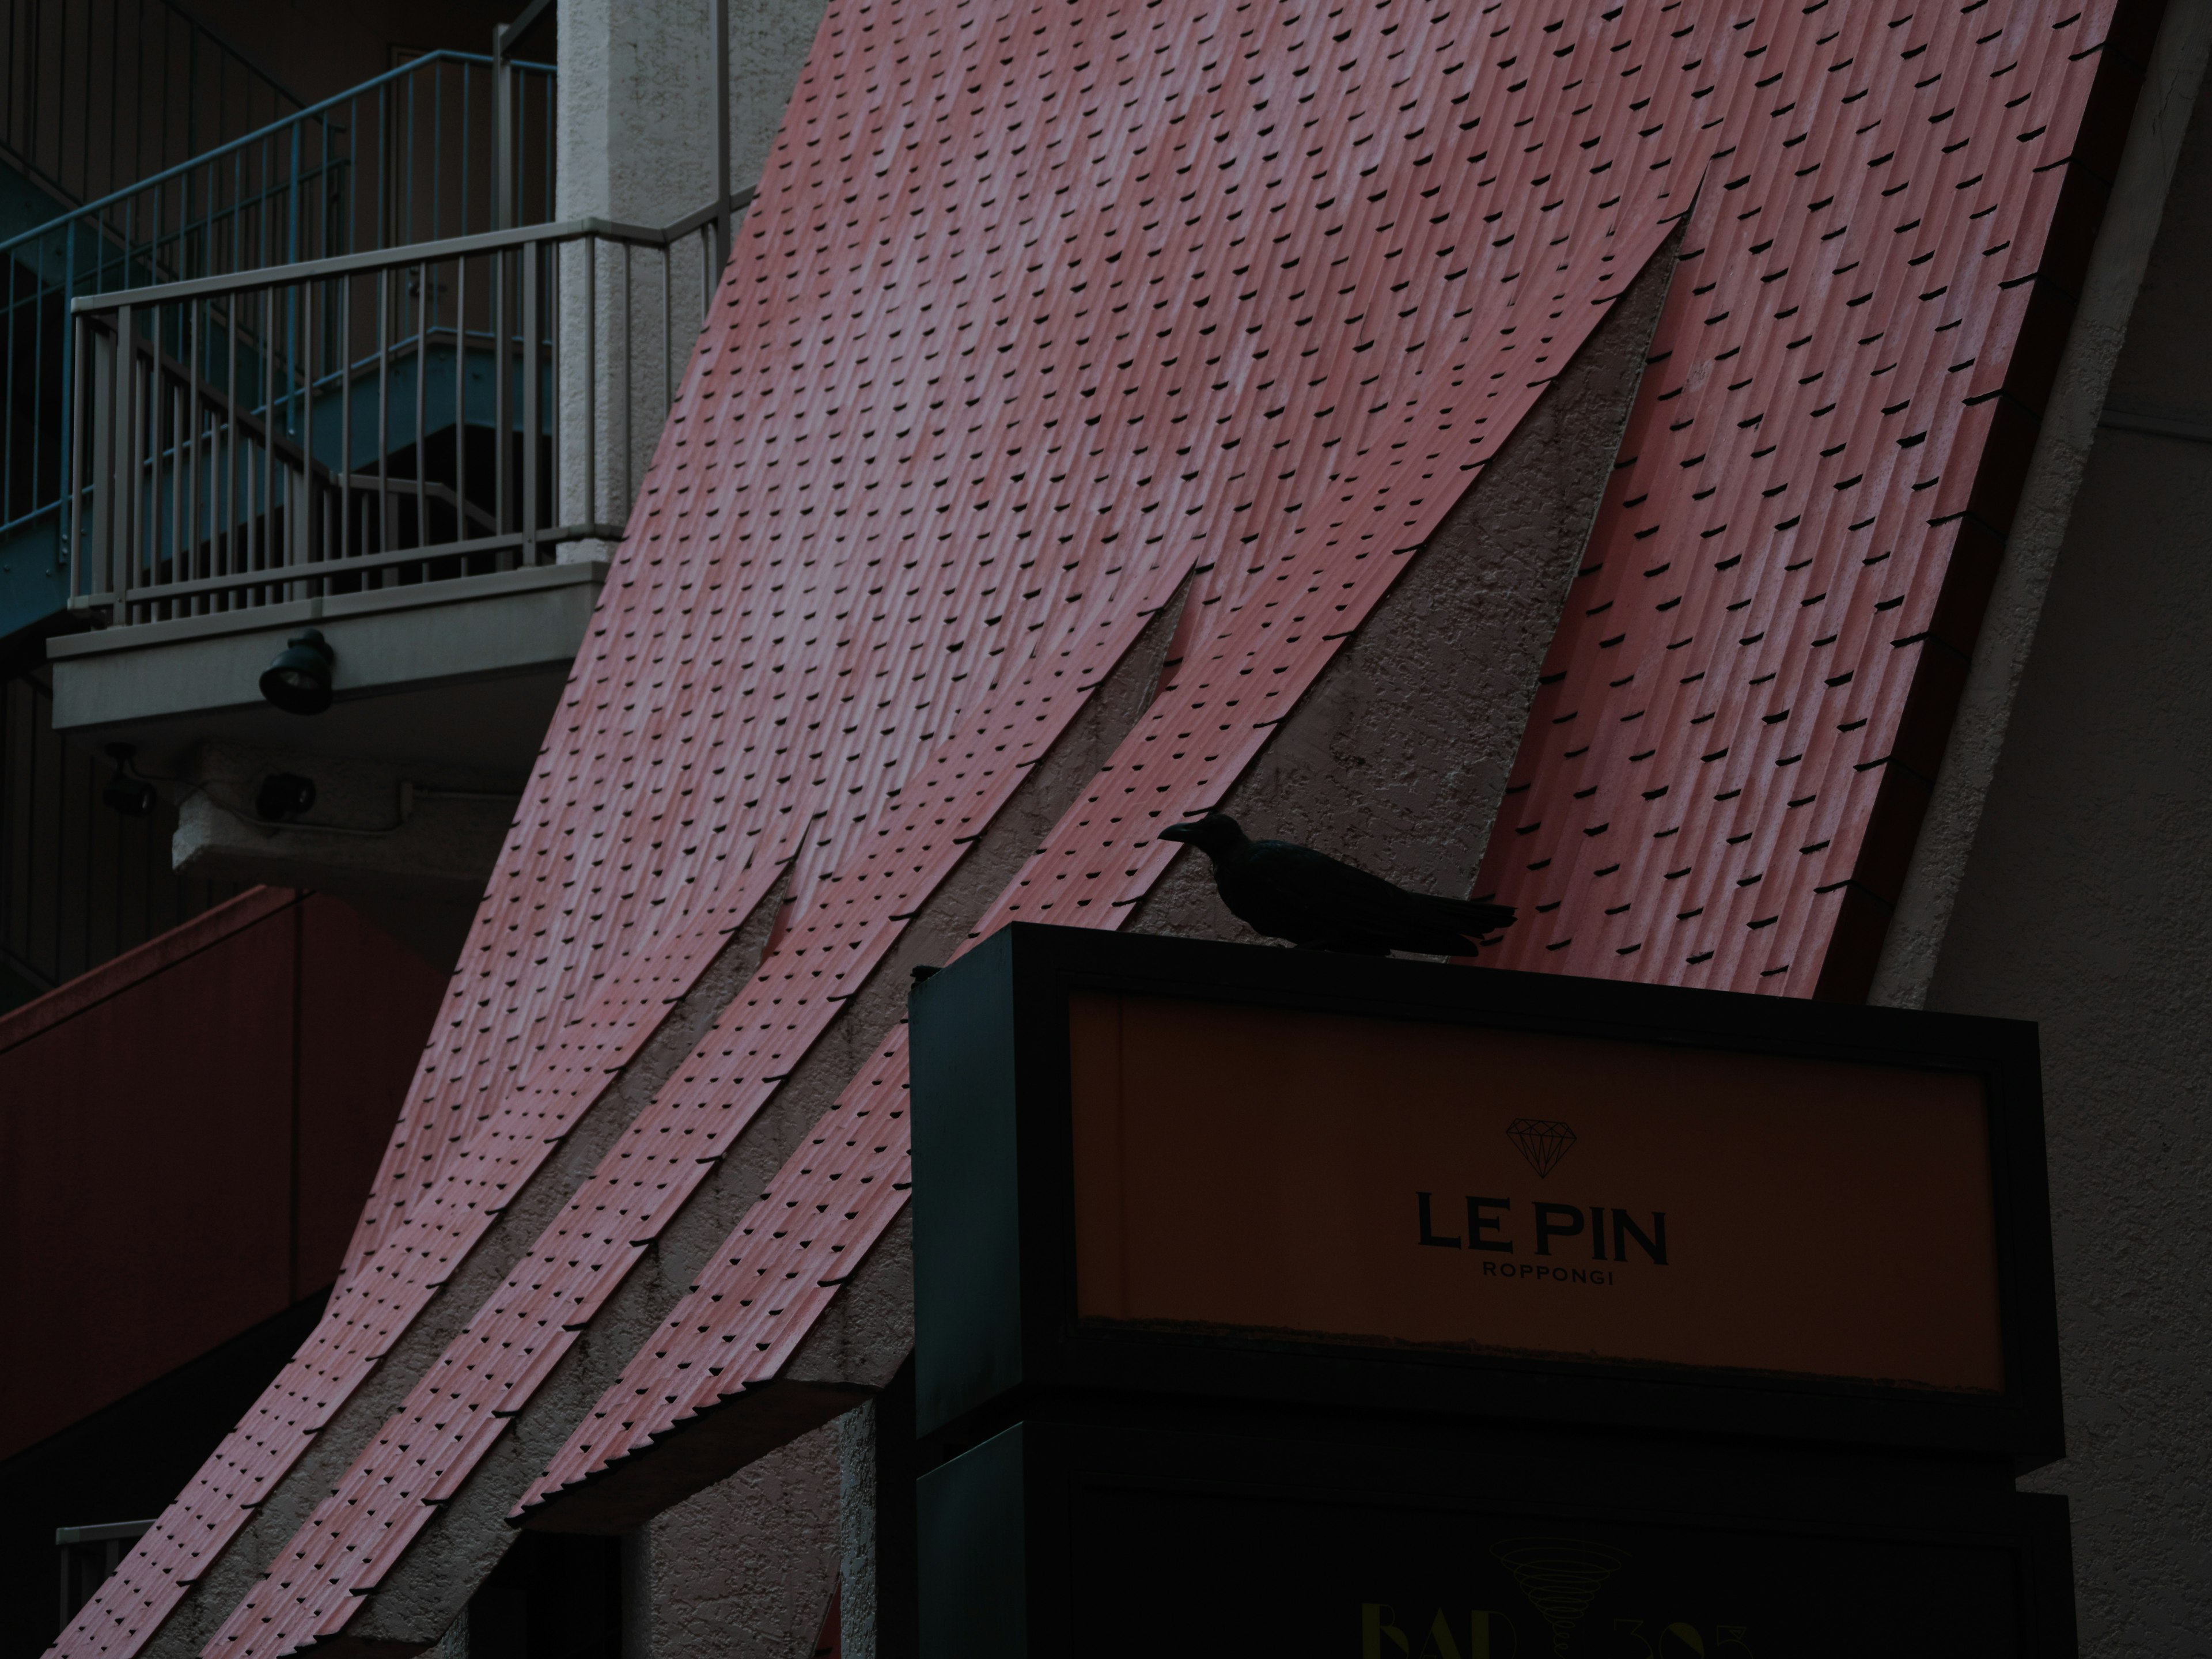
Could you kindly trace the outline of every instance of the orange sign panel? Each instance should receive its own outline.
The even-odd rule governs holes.
[[[2003,1384],[1993,1206],[1983,1084],[1967,1074],[1143,997],[1078,994],[1070,1006],[1079,1307],[1082,1317],[1401,1346],[1869,1380],[1953,1391],[1997,1391]]]

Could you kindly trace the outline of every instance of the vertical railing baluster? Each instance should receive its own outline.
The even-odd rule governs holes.
[[[346,556],[351,550],[354,497],[353,380],[352,319],[356,299],[352,276],[346,275],[337,278],[341,300],[339,317],[340,366],[339,374],[340,433],[337,477],[339,497],[339,557]]]
[[[260,569],[272,570],[281,563],[282,548],[277,538],[276,471],[275,447],[276,357],[273,344],[276,330],[276,289],[266,285],[261,289],[259,339],[262,371],[261,422],[262,451]],[[272,581],[261,586],[260,604],[283,603],[283,591],[281,582]]]
[[[546,389],[545,423],[548,428],[545,447],[547,477],[544,483],[545,509],[540,530],[556,533],[561,527],[564,471],[562,459],[565,428],[563,418],[559,342],[563,314],[562,245],[550,240],[538,245],[547,288],[542,314],[546,337],[541,376]]]
[[[84,512],[87,482],[81,473],[82,446],[71,445],[71,459],[65,464],[64,478],[68,490],[66,550],[70,572],[69,596],[72,601],[87,598],[88,551],[84,532]],[[69,385],[71,404],[69,419],[72,433],[81,430],[86,420],[92,376],[85,374]],[[64,337],[79,333],[92,325],[90,317],[77,318],[64,311]]]
[[[524,516],[523,541],[518,563],[526,566],[536,563],[541,520],[538,489],[541,414],[540,307],[543,271],[547,252],[542,243],[527,243],[517,252],[522,275],[522,332],[525,343],[521,392],[524,433],[522,450],[522,510]]]
[[[414,428],[415,434],[416,537],[418,546],[428,542],[428,435],[427,428],[428,383],[430,372],[429,321],[431,301],[430,265],[425,261],[416,265],[417,295],[416,307]]]
[[[188,384],[172,384],[161,402],[170,428],[165,452],[167,455],[169,542],[167,563],[169,572],[168,586],[189,579],[183,567],[182,463],[184,419],[179,395],[189,391]],[[166,608],[172,617],[179,614],[173,601]],[[157,349],[155,361],[158,373],[161,356]],[[166,306],[162,310],[173,314],[177,308]],[[157,323],[156,343],[158,348],[161,332]],[[171,374],[163,378],[173,382],[178,379]]]
[[[192,554],[184,574],[186,580],[197,580],[204,574],[199,554],[199,455],[202,420],[200,387],[200,351],[204,301],[187,301],[185,313],[188,323],[184,358],[185,368],[185,391],[187,404],[190,449],[189,470],[180,477],[180,493],[189,488],[185,520],[187,541]],[[204,614],[207,608],[204,593],[195,599],[187,608],[194,614]]]
[[[376,349],[378,384],[377,445],[378,507],[376,546],[379,552],[392,551],[397,539],[390,531],[391,500],[389,440],[389,404],[390,400],[389,270],[380,269],[377,275],[377,323]],[[369,586],[381,587],[386,572],[380,570]]]
[[[507,535],[514,526],[509,515],[509,467],[507,459],[509,411],[507,328],[508,274],[508,253],[496,249],[490,255],[493,276],[491,300],[493,350],[495,526],[497,534]]]
[[[634,307],[635,270],[632,244],[623,243],[623,267],[622,313],[623,326],[619,349],[623,365],[621,379],[621,423],[623,499],[626,503],[634,496],[631,475],[634,445],[632,426],[634,396],[633,374],[635,349]]]
[[[117,622],[129,623],[129,595],[132,584],[137,537],[137,356],[133,308],[126,304],[118,310],[115,352],[118,368],[118,412],[121,426],[117,457],[122,480],[122,501],[117,515],[120,543],[115,575]]]
[[[455,291],[453,311],[454,352],[454,444],[453,486],[458,533],[462,539],[469,539],[467,440],[468,328],[468,259],[465,255],[454,258]]]
[[[237,575],[243,569],[239,541],[240,494],[237,473],[240,453],[237,392],[238,358],[238,298],[234,294],[225,296],[224,308],[227,364],[222,387],[224,398],[223,509],[222,574]],[[238,608],[240,597],[234,589],[225,587],[223,611]]]

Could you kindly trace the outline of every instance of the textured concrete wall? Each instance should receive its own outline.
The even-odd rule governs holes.
[[[1927,999],[1929,1006],[2039,1020],[2044,1047],[2070,1457],[2027,1484],[2071,1496],[2084,1655],[2099,1659],[2212,1653],[2212,1322],[2206,1319],[2197,1227],[2212,1164],[2212,1032],[2201,1007],[2212,973],[2212,665],[2201,622],[2212,610],[2212,120],[2200,103],[2180,163],[2055,572]],[[2130,416],[2195,428],[2195,440],[2114,428]]]
[[[712,202],[716,191],[714,14],[708,0],[659,0],[649,6],[611,0],[560,0],[556,216],[599,216],[651,229],[672,224]],[[690,354],[714,272],[714,234],[704,230],[663,250],[574,244],[562,251],[561,515],[564,523],[623,524],[659,438],[669,394]],[[824,9],[823,0],[729,0],[729,185],[738,191],[757,180]],[[564,560],[608,556],[611,539],[585,539],[564,545]],[[584,355],[588,257],[593,353]],[[584,439],[588,429],[594,445],[587,470]]]
[[[847,1413],[836,1422],[840,1456],[839,1521],[841,1609],[839,1659],[877,1659],[879,1652],[877,1592],[878,1546],[875,1515],[878,1490],[878,1413],[872,1401]]]
[[[1411,887],[1467,896],[1516,757],[1540,670],[1612,467],[1674,263],[1672,242],[1648,266],[1354,638],[1348,642],[1224,803],[1249,834],[1304,842]],[[1206,859],[1187,851],[1136,911],[1131,931],[1255,940],[1215,897]]]
[[[669,0],[647,7],[608,0],[560,0],[558,25],[562,62],[556,96],[556,218],[596,216],[650,228],[668,225],[713,199],[714,186],[712,24],[708,0]],[[570,244],[560,252],[560,516],[564,523],[624,521],[664,423],[667,386],[690,353],[702,312],[702,278],[694,238],[689,258],[611,244]],[[612,539],[592,539],[564,546],[563,557],[610,556]]]
[[[835,1423],[799,1438],[658,1516],[647,1530],[645,1652],[627,1652],[624,1659],[806,1659],[837,1583],[842,1547],[838,1498],[841,1468],[840,1427]]]

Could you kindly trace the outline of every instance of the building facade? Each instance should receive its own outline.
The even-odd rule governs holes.
[[[562,4],[541,171],[503,103],[483,224],[441,218],[73,296],[65,632],[48,641],[56,728],[78,744],[119,744],[176,811],[175,871],[335,893],[453,973],[323,1310],[286,1363],[60,1635],[70,1656],[450,1650],[898,1655],[914,1650],[904,989],[1010,920],[1249,939],[1159,828],[1213,806],[1423,889],[1498,897],[1520,915],[1481,966],[2008,1015],[2043,1027],[2069,1455],[2029,1481],[2070,1498],[2083,1651],[2193,1652],[2212,1592],[2200,1506],[2204,1321],[2182,1244],[2204,1162],[2193,586],[2208,412],[2197,368],[2212,133],[2197,109],[2212,16],[2201,4],[1674,5],[832,3],[724,10]],[[312,626],[330,706],[304,719],[264,703],[255,677]]]

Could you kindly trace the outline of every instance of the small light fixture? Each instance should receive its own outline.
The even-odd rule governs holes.
[[[255,796],[255,811],[260,818],[271,823],[294,821],[313,808],[317,798],[316,786],[311,779],[295,774],[276,773],[264,778]]]
[[[102,799],[110,809],[124,816],[143,817],[152,814],[157,796],[152,784],[134,774],[131,764],[136,746],[126,743],[116,743],[106,745],[106,752],[117,768],[102,791]]]
[[[295,714],[312,715],[324,712],[331,705],[335,651],[318,629],[307,629],[290,637],[285,648],[260,675],[259,689],[265,700],[281,710]]]

